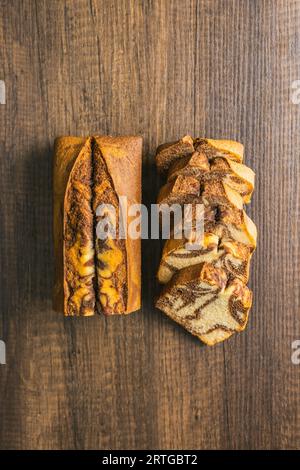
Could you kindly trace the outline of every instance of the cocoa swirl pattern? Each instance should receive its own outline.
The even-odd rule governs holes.
[[[246,326],[249,308],[251,304],[251,294],[248,288],[237,280],[229,282],[228,286],[224,289],[212,286],[209,288],[198,289],[197,291],[186,286],[175,287],[167,294],[162,303],[158,302],[158,307],[163,308],[166,313],[173,312],[171,316],[179,322],[185,325],[189,330],[194,328],[195,324],[194,320],[201,320],[207,316],[207,312],[211,312],[214,308],[218,309],[218,303],[224,299],[224,305],[226,305],[226,309],[223,308],[222,314],[222,318],[215,322],[207,322],[198,327],[198,334],[204,335],[220,329],[233,332],[242,330]],[[182,302],[177,302],[179,297]]]
[[[99,240],[95,234],[96,261],[98,309],[107,315],[116,314],[120,314],[126,310],[127,300],[128,295],[127,288],[127,262],[125,240],[118,237],[118,233],[120,225],[119,216],[119,200],[104,160],[101,154],[101,150],[95,141],[93,151],[94,158],[93,179],[94,183],[93,188],[93,209],[96,214],[99,204],[111,204],[114,208],[114,214],[106,213],[106,218],[110,220],[116,228],[116,238],[108,236],[106,240]],[[100,217],[96,217],[96,223],[100,221]],[[117,217],[115,221],[111,218]]]
[[[65,198],[64,223],[64,255],[65,277],[64,290],[65,288],[65,311],[67,315],[74,316],[82,315],[87,316],[94,314],[95,299],[94,284],[95,273],[94,262],[93,229],[93,216],[91,208],[92,193],[91,188],[92,167],[91,162],[91,150],[90,143],[88,141],[79,154],[71,171],[67,187]]]

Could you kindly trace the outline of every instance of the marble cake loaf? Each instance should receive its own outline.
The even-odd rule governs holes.
[[[67,316],[91,316],[97,311],[108,315],[132,313],[140,308],[141,272],[141,248],[140,239],[118,237],[120,225],[119,216],[119,196],[126,196],[128,205],[141,203],[141,168],[142,138],[134,136],[124,137],[96,136],[87,138],[75,137],[58,137],[55,142],[54,163],[54,240],[55,262],[54,309],[63,312]],[[104,216],[111,223],[115,224],[117,236],[99,237],[97,233],[97,225]],[[104,214],[97,210],[102,204],[106,204],[108,208]],[[131,220],[127,215],[125,219],[127,227]]]
[[[190,240],[184,233],[180,238],[173,237],[165,242],[157,275],[158,281],[164,286],[156,303],[157,307],[209,346],[227,339],[235,332],[243,330],[246,326],[253,295],[246,285],[248,281],[251,256],[256,246],[257,228],[244,210],[244,204],[249,204],[254,187],[255,173],[243,163],[243,145],[237,142],[225,140],[216,140],[186,136],[178,141],[162,145],[157,149],[156,162],[158,171],[168,179],[160,191],[157,200],[161,211],[174,204],[189,204],[193,207],[197,204],[204,205],[204,236],[199,246],[191,250],[189,246]]]

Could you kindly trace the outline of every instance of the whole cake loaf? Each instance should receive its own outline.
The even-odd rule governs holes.
[[[140,308],[141,260],[141,239],[133,239],[129,236],[119,237],[120,223],[120,196],[126,197],[128,206],[141,203],[141,174],[142,138],[134,136],[124,137],[96,136],[87,138],[75,137],[61,137],[56,139],[54,157],[54,240],[55,264],[54,309],[68,316],[89,316],[98,311],[108,315],[132,313]],[[107,208],[105,215],[107,221],[115,226],[115,234],[104,237],[98,237],[97,228],[104,214],[98,211],[99,206]],[[126,225],[123,229],[125,233],[131,219],[127,215],[125,219]]]
[[[255,173],[243,163],[244,146],[240,143],[228,140],[217,140],[185,136],[178,141],[159,146],[156,155],[157,170],[166,177],[166,182],[159,193],[157,202],[162,213],[166,207],[189,204],[193,208],[200,203],[203,208],[203,236],[200,243],[191,249],[189,235],[175,236],[174,228],[170,239],[165,242],[157,275],[158,281],[164,286],[156,302],[157,307],[208,345],[213,345],[228,338],[234,333],[242,330],[246,327],[248,316],[252,301],[252,293],[246,285],[248,281],[251,256],[256,246],[257,231],[255,225],[244,210],[244,204],[250,203],[254,185]],[[192,228],[194,220],[192,215]]]

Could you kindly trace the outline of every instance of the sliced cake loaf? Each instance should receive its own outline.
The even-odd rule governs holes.
[[[192,155],[178,159],[170,166],[168,173],[168,182],[179,176],[191,176],[196,177],[201,181],[206,182],[217,181],[221,181],[239,193],[243,200],[246,204],[250,202],[252,193],[254,188],[254,180],[255,176],[253,171],[245,165],[237,162],[227,157],[217,157],[209,161],[206,155],[202,152],[195,151]]]
[[[240,279],[245,283],[248,281],[249,273],[249,267],[251,256],[251,249],[247,246],[241,243],[231,240],[221,239],[214,234],[205,232],[201,245],[195,249],[190,249],[187,239],[171,239],[166,241],[163,251],[157,275],[159,282],[165,284],[170,281],[173,275],[181,269],[198,264],[202,262],[208,262],[217,267],[223,267],[226,271],[228,278],[232,278],[236,277]]]
[[[240,143],[235,141],[227,140],[218,140],[202,138],[197,138],[193,140],[194,144],[194,148],[199,151],[203,151],[208,159],[213,159],[217,157],[226,157],[234,161],[241,163],[243,162],[244,150],[244,146]]]
[[[162,311],[206,344],[213,345],[228,338],[235,332],[242,331],[246,326],[252,301],[252,293],[242,281],[236,278],[228,281],[225,270],[215,267],[208,263],[204,263],[181,269],[166,286],[156,303],[156,307]]]
[[[177,142],[158,147],[156,158],[158,170],[167,175],[167,183],[162,187],[158,197],[158,205],[167,205],[203,204],[204,236],[198,245],[193,244],[184,232],[181,237],[172,238],[165,243],[157,276],[159,283],[166,284],[158,299],[156,306],[208,344],[214,344],[227,338],[237,331],[241,331],[246,325],[251,302],[251,292],[245,285],[248,281],[251,256],[256,246],[256,226],[243,210],[243,203],[249,203],[254,187],[254,172],[242,163],[244,150],[243,144],[232,141],[185,137]],[[210,289],[207,300],[203,301],[202,285],[207,278],[217,280],[218,289],[214,282],[208,282]],[[193,304],[193,294],[187,304],[184,299],[185,293],[194,289],[197,299]],[[212,287],[214,292],[214,301],[205,302],[212,297]],[[225,285],[218,285],[221,278],[223,284],[226,277]],[[195,319],[194,315],[195,307],[198,313]]]

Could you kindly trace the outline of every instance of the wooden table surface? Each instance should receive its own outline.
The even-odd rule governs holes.
[[[0,338],[6,342],[6,365],[0,365],[0,447],[18,449],[294,449],[300,447],[300,366],[292,363],[292,342],[300,338],[300,158],[300,105],[295,102],[294,81],[300,79],[300,0],[1,0],[0,30],[1,46],[0,78],[6,85],[6,105],[0,105]],[[248,212],[259,228],[259,244],[252,263],[250,287],[254,289],[254,303],[247,331],[213,348],[201,346],[200,342],[152,307],[157,288],[154,277],[160,254],[160,242],[145,240],[143,244],[143,311],[124,318],[89,318],[65,319],[50,308],[53,279],[52,222],[52,154],[54,137],[64,134],[85,135],[94,132],[108,134],[140,134],[144,136],[143,199],[146,204],[154,202],[160,183],[154,168],[154,152],[157,145],[186,134],[237,139],[245,143],[247,164],[256,170],[256,191]]]

